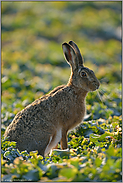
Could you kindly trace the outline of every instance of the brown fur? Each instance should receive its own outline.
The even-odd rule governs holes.
[[[17,148],[20,150],[25,150],[29,151],[38,150],[38,153],[44,156],[61,141],[61,148],[66,150],[67,146],[67,132],[82,122],[85,114],[85,98],[88,92],[89,91],[93,91],[99,88],[99,82],[93,72],[89,69],[83,66],[83,60],[79,50],[76,44],[72,41],[70,41],[69,44],[65,43],[62,45],[64,54],[67,61],[71,67],[71,75],[68,84],[56,87],[55,89],[48,94],[36,100],[21,111],[17,114],[11,124],[7,128],[4,136],[6,137],[8,136],[10,141],[17,141]],[[84,71],[88,77],[81,76]]]

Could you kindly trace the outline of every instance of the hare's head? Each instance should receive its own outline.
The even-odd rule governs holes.
[[[94,91],[99,88],[99,86],[100,84],[93,71],[86,67],[84,67],[83,63],[83,59],[78,47],[73,41],[70,41],[69,44],[65,43],[62,44],[62,46],[65,58],[70,65],[72,70],[71,77],[71,79],[70,80],[75,87],[86,90],[87,91]]]

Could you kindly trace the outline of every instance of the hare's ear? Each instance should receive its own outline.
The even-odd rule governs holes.
[[[83,61],[84,63],[82,56],[78,47],[73,41],[69,41],[69,43],[74,49],[78,58],[79,64],[78,62],[79,66],[83,66]]]
[[[73,48],[71,47],[73,46],[68,45],[70,44],[64,43],[62,45],[63,51],[65,58],[70,65],[71,65],[73,71],[74,70],[75,70],[77,66],[76,64],[77,60],[76,62],[77,58],[76,54]]]

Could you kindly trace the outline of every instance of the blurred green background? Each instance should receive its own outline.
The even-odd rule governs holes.
[[[6,126],[11,122],[15,114],[37,98],[48,92],[55,87],[62,84],[66,84],[69,78],[70,72],[70,68],[64,58],[61,45],[63,42],[67,42],[71,40],[75,41],[80,49],[85,61],[85,66],[88,67],[94,71],[101,84],[99,91],[100,99],[97,92],[89,93],[87,97],[87,113],[93,113],[92,118],[95,119],[102,117],[107,118],[111,115],[121,115],[121,59],[122,55],[121,50],[121,26],[122,22],[121,15],[121,11],[122,3],[117,1],[115,2],[1,2],[2,10],[1,21],[2,19],[2,98],[2,123]]]
[[[85,61],[85,65],[94,71],[101,84],[98,91],[88,93],[86,100],[87,114],[84,122],[78,128],[76,132],[73,131],[68,134],[68,145],[74,157],[79,157],[74,163],[73,158],[65,161],[65,159],[61,160],[54,154],[46,163],[47,169],[42,168],[41,164],[40,157],[32,154],[29,160],[27,154],[24,150],[21,155],[18,155],[19,152],[15,149],[12,142],[2,140],[2,179],[6,181],[38,181],[42,180],[51,181],[51,179],[57,181],[62,180],[62,176],[67,177],[64,181],[70,181],[69,176],[73,182],[80,181],[100,182],[103,181],[121,182],[122,156],[122,120],[121,116],[122,112],[121,75],[122,54],[121,50],[121,30],[122,18],[121,20],[122,5],[122,1],[98,2],[94,1],[90,2],[83,1],[79,2],[1,2],[2,12],[1,18],[2,24],[2,60],[1,64],[2,78],[1,82],[2,88],[2,107],[1,112],[2,124],[1,131],[2,139],[6,128],[10,124],[17,112],[21,110],[27,105],[59,85],[67,83],[70,75],[70,67],[64,59],[61,43],[72,40],[78,44]],[[24,157],[23,160],[16,156]],[[62,161],[63,163],[60,167],[58,166]],[[67,165],[63,165],[66,161]],[[58,177],[60,179],[54,179]]]

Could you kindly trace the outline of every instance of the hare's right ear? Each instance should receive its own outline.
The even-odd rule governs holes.
[[[77,57],[75,52],[73,48],[71,47],[73,46],[68,45],[70,44],[64,43],[62,45],[63,51],[65,58],[70,65],[71,65],[73,71],[74,70],[76,69],[76,61]]]
[[[83,66],[83,61],[84,63],[83,58],[78,47],[75,42],[71,41],[69,41],[69,43],[74,49],[78,58],[78,62],[79,60],[78,64],[79,66]]]

